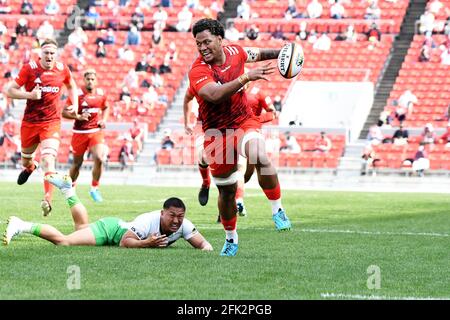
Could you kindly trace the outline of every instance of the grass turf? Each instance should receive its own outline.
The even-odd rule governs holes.
[[[164,199],[171,196],[181,197],[188,204],[187,216],[215,248],[214,252],[203,252],[191,248],[187,242],[180,240],[168,249],[125,249],[114,247],[59,247],[30,235],[24,235],[14,239],[9,246],[0,248],[0,299],[284,299],[322,299],[326,292],[340,298],[351,298],[357,295],[390,298],[435,298],[450,297],[450,209],[450,196],[441,194],[408,194],[288,191],[283,191],[283,203],[293,224],[292,232],[276,232],[270,216],[270,206],[260,190],[247,190],[245,202],[249,216],[238,220],[239,250],[237,257],[219,257],[225,236],[221,226],[215,223],[217,215],[217,192],[212,189],[210,201],[205,208],[197,203],[197,188],[160,188],[121,186],[102,186],[101,191],[106,202],[97,205],[88,197],[88,186],[78,186],[78,194],[89,211],[91,221],[107,216],[116,216],[129,221],[141,213],[159,209]],[[44,219],[40,212],[41,186],[37,184],[16,185],[11,183],[0,183],[0,232],[4,231],[6,219],[11,215],[16,215],[26,220],[51,224],[65,233],[72,232],[72,220],[64,200],[56,189],[52,215]],[[80,290],[68,290],[67,283],[72,274],[68,268],[75,265],[80,268]],[[372,264],[380,268],[380,289],[369,289],[367,283],[372,274],[367,270]]]

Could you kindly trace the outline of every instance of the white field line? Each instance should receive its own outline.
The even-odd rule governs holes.
[[[450,237],[450,234],[429,232],[392,232],[370,231],[350,230],[328,229],[293,229],[289,232],[321,233],[342,233],[346,234],[369,235],[377,235],[384,236],[388,235],[399,236],[414,236],[437,237]],[[272,230],[272,228],[250,227],[238,227],[238,230]],[[222,226],[218,224],[217,226],[205,225],[196,225],[202,229],[222,229]]]
[[[366,300],[450,300],[450,297],[413,297],[409,296],[409,297],[387,296],[368,295],[354,294],[332,293],[321,293],[320,295],[321,297],[326,299],[333,298],[349,299]]]

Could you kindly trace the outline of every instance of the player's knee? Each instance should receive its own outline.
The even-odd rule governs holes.
[[[58,237],[54,239],[53,243],[56,245],[61,246],[68,246],[70,245],[69,241],[66,236],[58,236]]]

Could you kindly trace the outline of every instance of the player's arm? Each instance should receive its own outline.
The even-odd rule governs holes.
[[[190,92],[189,89],[188,89],[185,94],[183,104],[184,125],[187,135],[188,134],[192,134],[193,132],[192,128],[190,127],[189,120],[189,114],[191,113],[192,107],[192,101],[194,97]]]
[[[14,81],[11,81],[7,88],[5,92],[8,97],[12,99],[23,99],[36,100],[40,100],[42,96],[41,90],[39,85],[36,85],[34,89],[30,92],[25,91],[21,90],[21,86]]]
[[[110,110],[109,106],[105,101],[104,109],[102,109],[102,117],[98,122],[98,127],[102,128],[100,129],[105,129],[107,120],[108,120]]]
[[[268,63],[260,67],[255,68],[241,75],[237,78],[231,81],[224,84],[220,84],[213,82],[209,82],[203,86],[201,88],[198,92],[198,94],[202,99],[206,101],[214,104],[218,104],[229,99],[233,95],[239,91],[243,86],[249,82],[262,79],[268,81],[266,76],[274,73],[275,67]]]
[[[204,251],[211,251],[214,249],[213,248],[209,242],[199,233],[197,233],[189,239],[187,241],[195,248],[200,249]]]
[[[281,49],[269,49],[265,48],[249,47],[243,47],[244,50],[247,54],[247,58],[246,62],[248,63],[262,61],[268,60],[277,59]]]
[[[90,115],[91,114],[87,113],[80,114],[76,111],[79,109],[74,109],[73,104],[70,102],[73,100],[69,99],[68,102],[68,104],[63,108],[62,113],[62,117],[66,119],[82,121],[86,121],[89,119]],[[78,96],[76,99],[77,99],[78,102]]]
[[[167,247],[168,243],[167,235],[162,235],[158,236],[154,234],[143,240],[139,239],[135,233],[131,231],[127,231],[123,236],[120,242],[120,247],[133,248],[160,248]]]
[[[68,107],[69,111],[72,111],[77,112],[78,110],[78,91],[76,83],[73,77],[70,74],[70,78],[68,82],[66,83],[65,83],[67,90],[68,88],[69,96],[70,100],[73,102],[71,106]]]

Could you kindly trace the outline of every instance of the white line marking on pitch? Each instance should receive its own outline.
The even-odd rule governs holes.
[[[292,229],[291,232],[319,233],[343,233],[347,234],[368,235],[378,235],[383,236],[387,235],[402,236],[417,236],[440,237],[450,237],[449,234],[436,233],[428,232],[390,232],[368,231],[349,230],[327,229]],[[268,230],[272,228],[248,227],[238,227],[238,230]],[[220,226],[198,225],[199,228],[208,229],[222,229],[222,227]]]
[[[319,295],[323,298],[345,298],[363,300],[450,300],[450,298],[448,297],[405,297],[387,296],[367,295],[353,294],[331,293],[322,293]]]

